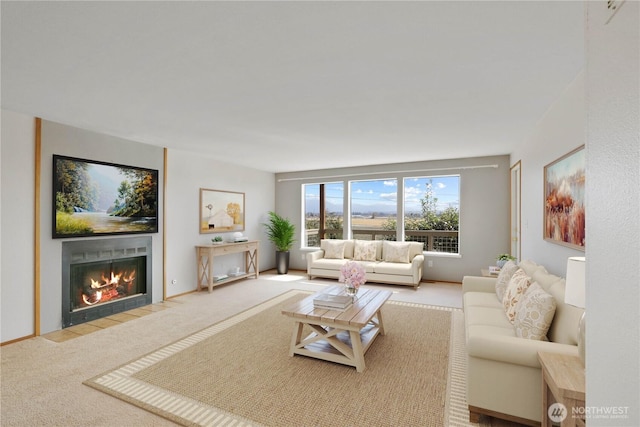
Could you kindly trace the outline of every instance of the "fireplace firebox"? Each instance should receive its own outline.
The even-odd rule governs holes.
[[[62,242],[62,324],[63,328],[93,320],[152,303],[151,258],[151,237],[133,237],[131,238],[97,239]]]

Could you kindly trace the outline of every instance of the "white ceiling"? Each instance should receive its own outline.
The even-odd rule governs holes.
[[[2,2],[1,108],[145,143],[205,153],[217,159],[266,171],[279,172],[487,155],[508,154],[530,136],[537,122],[584,67],[584,4],[578,1],[318,2]]]

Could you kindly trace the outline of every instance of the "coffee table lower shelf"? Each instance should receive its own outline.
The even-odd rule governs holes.
[[[381,313],[379,312],[363,329],[344,329],[319,325],[302,321],[295,322],[290,351],[290,357],[296,354],[333,362],[355,367],[357,372],[362,372],[365,368],[364,355],[379,334],[384,334],[381,319]],[[305,324],[312,328],[314,332],[302,339],[303,328]]]

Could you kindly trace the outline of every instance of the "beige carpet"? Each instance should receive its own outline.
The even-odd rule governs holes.
[[[378,337],[365,356],[366,370],[358,374],[354,368],[299,356],[288,357],[288,349],[293,323],[279,312],[283,307],[309,294],[301,291],[291,291],[120,367],[85,382],[90,386],[184,425],[351,426],[384,426],[395,425],[416,426],[469,425],[464,400],[464,378],[457,375],[462,361],[449,360],[450,346],[455,360],[462,353],[454,348],[460,345],[461,331],[459,321],[462,316],[459,310],[412,303],[389,301],[384,309],[386,335]]]

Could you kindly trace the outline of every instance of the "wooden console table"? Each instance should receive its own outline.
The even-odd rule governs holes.
[[[213,287],[252,276],[258,278],[259,274],[258,253],[258,247],[259,241],[250,241],[246,242],[215,244],[200,246],[196,246],[197,264],[197,290],[200,291],[204,282],[206,284],[210,293]],[[214,257],[244,252],[245,270],[238,275],[234,276],[230,275],[225,279],[216,281],[213,276],[213,265]]]

